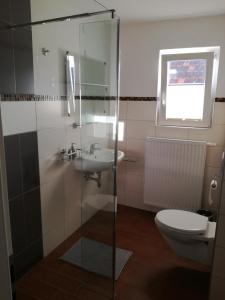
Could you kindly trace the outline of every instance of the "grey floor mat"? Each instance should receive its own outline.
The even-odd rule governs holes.
[[[85,238],[82,238],[75,243],[73,247],[64,254],[60,259],[91,272],[107,277],[112,278],[112,261],[113,253],[112,247],[106,244],[89,239]],[[115,277],[117,281],[124,267],[132,254],[132,252],[124,249],[116,248],[116,272]]]

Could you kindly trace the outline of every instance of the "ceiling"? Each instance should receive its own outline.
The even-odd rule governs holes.
[[[122,20],[131,21],[129,20],[144,21],[162,20],[189,17],[217,15],[225,14],[225,0],[97,0],[96,2],[100,3],[106,7],[111,9],[112,8],[116,9],[118,14]]]

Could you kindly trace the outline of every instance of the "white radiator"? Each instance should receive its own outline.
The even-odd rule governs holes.
[[[155,138],[147,138],[146,142],[145,157],[145,176],[144,199],[144,203],[158,208],[167,208],[180,209],[194,211],[201,207],[201,203],[203,184],[206,154],[206,142],[189,141]]]

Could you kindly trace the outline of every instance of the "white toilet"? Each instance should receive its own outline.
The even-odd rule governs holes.
[[[165,239],[174,251],[180,256],[196,261],[200,262],[207,265],[211,265],[212,261],[214,243],[216,228],[216,222],[209,222],[207,217],[188,211],[167,209],[158,212],[155,218],[156,225],[157,225],[159,230]]]

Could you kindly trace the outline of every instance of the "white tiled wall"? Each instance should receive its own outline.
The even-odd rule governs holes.
[[[37,130],[36,129],[36,121],[35,102],[33,101],[28,102],[26,101],[21,101],[19,102],[3,102],[1,103],[3,131],[5,135],[9,135],[23,133],[33,131]],[[12,122],[12,120],[16,120],[16,122]]]
[[[9,135],[33,131],[37,130],[38,136],[39,165],[40,173],[41,196],[42,216],[43,241],[44,245],[44,254],[46,255],[69,236],[73,232],[81,226],[81,209],[80,204],[81,200],[80,193],[81,187],[79,174],[75,172],[71,162],[61,160],[59,153],[63,148],[67,148],[74,142],[80,145],[80,128],[73,129],[72,125],[77,119],[76,115],[70,118],[66,116],[65,110],[66,102],[62,101],[41,101],[37,102],[22,101],[18,102],[2,102],[1,105],[3,121],[3,129],[4,135]]]
[[[74,169],[73,161],[61,160],[59,153],[63,148],[68,149],[74,142],[76,147],[80,147],[82,141],[82,147],[89,148],[91,142],[100,142],[102,147],[107,146],[109,128],[104,124],[100,124],[94,123],[74,129],[72,125],[74,122],[79,123],[79,113],[74,116],[68,117],[65,111],[66,102],[62,101],[45,101],[36,103],[37,118],[38,138],[41,190],[44,254],[46,255],[73,233],[86,221],[90,218],[101,208],[107,204],[113,204],[109,198],[107,186],[110,181],[106,174],[102,174],[102,188],[97,188],[96,182],[91,181],[81,184],[82,175]],[[95,100],[91,103],[87,100],[84,104],[86,113],[92,115],[97,111],[101,115],[101,111],[95,105]],[[76,110],[79,112],[79,106]]]
[[[156,115],[156,102],[134,101],[120,101],[120,113],[119,120],[125,124],[124,141],[119,142],[119,148],[125,152],[130,162],[123,162],[119,167],[118,184],[119,202],[124,204],[142,209],[153,209],[143,204],[144,174],[144,164],[145,156],[144,152],[145,140],[147,136],[170,138],[190,140],[202,140],[211,143],[216,143],[216,146],[208,146],[206,164],[203,194],[203,207],[208,208],[209,185],[213,177],[219,174],[220,163],[225,143],[225,103],[215,103],[214,107],[213,124],[211,129],[195,129],[179,128],[159,127],[155,125]],[[215,192],[213,195],[215,201],[213,209],[217,207],[217,195]]]
[[[66,107],[67,103],[63,101],[42,101],[36,102],[39,160],[41,190],[42,218],[44,253],[46,255],[50,252],[76,230],[81,226],[81,204],[80,189],[81,191],[80,177],[73,167],[72,162],[62,160],[60,153],[62,149],[70,147],[72,142],[80,146],[80,128],[74,129],[72,125],[74,121],[78,121],[76,116],[68,117],[66,113]]]

